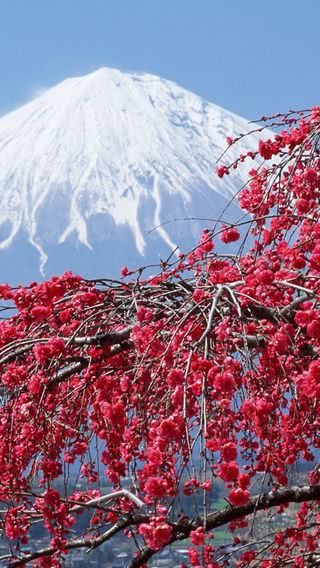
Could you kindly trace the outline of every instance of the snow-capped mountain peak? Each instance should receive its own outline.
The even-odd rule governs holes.
[[[201,202],[207,212],[214,212],[218,195],[228,199],[235,191],[238,178],[218,180],[215,171],[217,159],[225,147],[226,136],[232,136],[248,130],[246,122],[241,118],[205,100],[170,81],[149,74],[125,73],[115,69],[102,68],[88,75],[65,80],[18,109],[0,118],[0,249],[9,248],[22,233],[39,252],[43,270],[48,256],[48,249],[71,240],[92,248],[96,239],[113,238],[120,228],[129,229],[139,254],[144,254],[146,247],[146,231],[176,216],[198,215],[196,204]],[[158,238],[172,248],[177,245],[173,235],[164,226],[157,229]],[[252,141],[244,140],[244,150],[252,149]],[[232,162],[234,152],[231,148],[228,158]]]

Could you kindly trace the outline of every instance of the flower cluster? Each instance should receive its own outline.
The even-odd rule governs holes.
[[[292,528],[270,533],[266,549],[250,546],[241,539],[249,515],[258,505],[256,491],[270,488],[272,496],[290,484],[291,469],[302,461],[309,463],[309,487],[319,486],[320,476],[315,457],[320,447],[320,295],[320,163],[319,148],[320,110],[318,106],[307,113],[274,117],[288,126],[271,139],[260,141],[256,155],[239,157],[239,161],[258,156],[272,162],[251,170],[248,185],[239,193],[240,206],[251,215],[238,226],[219,224],[214,228],[204,230],[198,245],[188,254],[163,262],[156,275],[140,270],[137,281],[129,281],[130,269],[122,268],[122,281],[89,281],[70,273],[27,287],[0,286],[1,301],[13,314],[0,322],[0,491],[4,512],[0,520],[3,533],[18,547],[27,543],[33,522],[41,521],[49,541],[50,553],[35,559],[36,566],[59,566],[72,538],[70,531],[78,529],[77,518],[86,506],[89,514],[84,539],[97,538],[113,524],[115,533],[122,527],[154,553],[176,538],[190,537],[189,563],[193,566],[214,568],[227,565],[211,542],[212,508],[218,488],[225,496],[231,548],[239,568],[259,560],[264,568],[292,563],[304,567],[301,549],[313,553],[319,538],[319,516],[315,500],[291,508]],[[70,471],[78,471],[77,493],[63,487],[71,478]],[[246,229],[245,244],[234,255],[227,246],[239,240]],[[108,484],[117,493],[104,503],[100,489]],[[289,503],[282,500],[276,514],[282,514]],[[218,176],[228,174],[231,168],[220,166]],[[217,251],[219,238],[224,245],[221,255]],[[128,488],[135,498],[128,499]],[[141,501],[146,507],[139,513]]]

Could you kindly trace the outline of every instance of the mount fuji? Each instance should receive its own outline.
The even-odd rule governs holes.
[[[123,263],[134,268],[166,257],[178,246],[184,251],[199,237],[201,225],[210,225],[196,220],[169,222],[179,218],[217,218],[230,199],[245,181],[246,167],[219,181],[215,172],[217,160],[226,147],[226,138],[250,131],[247,122],[238,116],[197,96],[172,82],[150,74],[125,73],[115,69],[102,68],[85,76],[67,79],[44,92],[18,109],[0,118],[0,281],[24,281],[63,272],[68,269],[90,277],[118,275]],[[234,148],[229,149],[227,157],[229,164],[239,153],[256,149],[257,135],[250,135]],[[236,206],[227,210],[224,219],[229,220],[238,213]]]

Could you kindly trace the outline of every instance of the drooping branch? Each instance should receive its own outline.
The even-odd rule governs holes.
[[[83,345],[109,346],[113,345],[120,344],[125,340],[129,338],[133,325],[131,325],[123,329],[115,332],[111,332],[99,333],[92,336],[80,336],[82,337],[75,336],[71,341],[76,344]]]
[[[145,503],[141,499],[131,492],[125,489],[121,489],[112,493],[106,494],[91,500],[87,501],[83,504],[75,506],[71,511],[74,512],[79,510],[84,507],[93,507],[96,505],[102,505],[110,502],[121,497],[125,497],[132,501],[137,507],[141,508],[145,506]]]
[[[208,515],[206,519],[206,532],[223,526],[231,522],[247,516],[255,512],[290,503],[297,503],[308,502],[320,499],[320,484],[314,486],[292,487],[250,498],[247,504],[239,507],[228,507]],[[174,525],[173,534],[169,544],[188,538],[191,532],[204,524],[202,517],[195,521],[187,521],[184,523],[178,523]],[[160,551],[155,551],[146,546],[130,563],[128,568],[139,568]]]
[[[79,345],[95,345],[99,347],[110,346],[120,344],[125,340],[129,338],[132,328],[132,324],[121,331],[100,333],[90,336],[76,336],[69,338],[65,337],[61,337],[61,339],[69,343],[73,343]],[[18,340],[10,351],[0,359],[0,365],[10,362],[30,351],[31,351],[36,343],[46,344],[49,339],[43,338],[35,338],[26,341],[22,341],[23,344],[20,348]],[[5,351],[8,351],[7,347]]]
[[[117,534],[130,526],[149,521],[149,517],[142,514],[135,514],[133,518],[132,515],[129,514],[122,518],[109,529],[101,534],[97,536],[82,538],[70,540],[64,546],[64,550],[75,550],[83,547],[88,552],[100,546],[105,542],[112,539]],[[9,562],[7,567],[14,568],[20,566],[24,566],[25,564],[42,557],[46,557],[54,555],[58,550],[54,547],[45,547]]]
[[[57,371],[56,375],[49,380],[47,384],[52,385],[57,384],[65,380],[71,376],[75,373],[78,373],[83,370],[90,365],[93,361],[88,358],[82,357],[81,359],[71,363],[63,368]],[[112,357],[122,352],[133,348],[133,341],[124,341],[117,345],[113,345],[108,353],[104,354],[104,358],[107,359]]]
[[[247,516],[255,512],[290,503],[299,503],[308,502],[320,499],[320,485],[292,487],[252,497],[246,505],[235,507],[230,506],[206,516],[206,531],[210,531]],[[72,550],[80,548],[85,548],[89,551],[99,546],[126,528],[150,522],[150,515],[135,513],[125,515],[108,530],[98,536],[76,539],[68,541],[64,547],[65,550]],[[187,539],[192,531],[203,525],[203,519],[200,517],[195,520],[185,519],[179,522],[171,524],[173,530],[171,539],[162,549],[174,542]],[[10,568],[21,566],[38,558],[55,554],[58,550],[53,547],[47,547],[26,555],[9,563]],[[139,568],[160,551],[145,547],[129,564],[128,568]],[[117,496],[133,497],[138,506],[144,503],[129,492],[123,491],[105,496],[106,500],[114,499]],[[94,501],[101,503],[105,501],[103,496]]]

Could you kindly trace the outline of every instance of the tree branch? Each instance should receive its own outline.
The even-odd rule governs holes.
[[[71,509],[71,512],[74,512],[86,507],[93,507],[96,505],[102,505],[106,503],[122,497],[126,497],[133,502],[140,508],[144,507],[145,503],[133,493],[125,489],[120,490],[112,493],[106,494],[94,499],[87,501],[82,504],[77,505]]]
[[[90,345],[105,346],[118,344],[129,338],[133,325],[131,325],[120,331],[114,332],[99,333],[93,336],[75,337],[72,340],[72,342],[80,345]]]
[[[109,529],[96,537],[75,539],[67,542],[64,547],[64,550],[73,550],[81,548],[86,548],[88,553],[92,549],[96,548],[105,542],[109,540],[119,532],[132,525],[140,524],[145,522],[149,522],[149,517],[145,515],[135,514],[133,518],[130,514],[122,518]],[[38,558],[50,556],[58,552],[56,547],[46,547],[34,552],[27,554],[23,557],[19,558],[8,563],[8,567],[13,568],[24,565]]]
[[[320,485],[313,486],[293,487],[252,497],[246,505],[235,507],[230,506],[223,509],[207,515],[206,522],[206,531],[210,531],[258,511],[289,503],[298,503],[307,502],[320,499]],[[68,541],[64,547],[65,550],[71,550],[81,548],[86,548],[88,552],[110,539],[119,532],[131,526],[136,526],[150,521],[150,516],[138,513],[126,515],[105,532],[95,537],[75,539]],[[183,540],[189,537],[191,532],[200,526],[203,526],[203,518],[195,520],[184,520],[177,523],[172,523],[173,533],[171,540],[164,547],[174,542]],[[58,550],[54,547],[47,547],[31,553],[27,554],[23,557],[14,560],[7,565],[11,568],[21,566],[38,558],[55,554]],[[131,561],[127,568],[139,568],[149,560],[153,556],[159,552],[146,547],[135,557]],[[106,496],[110,498],[113,494]]]
[[[237,507],[228,507],[208,515],[206,519],[206,531],[209,531],[251,514],[254,512],[293,502],[296,503],[306,502],[320,499],[320,485],[313,486],[293,487],[250,498],[249,502],[245,505]],[[170,541],[166,546],[178,540],[183,540],[189,537],[190,532],[203,525],[203,519],[201,517],[196,521],[188,521],[184,523],[181,522],[173,525],[173,535]],[[153,550],[146,546],[129,564],[127,568],[139,568],[149,560],[153,556],[159,552]]]
[[[89,366],[90,363],[95,362],[88,358],[82,357],[81,360],[76,361],[67,366],[62,369],[58,370],[56,374],[53,378],[48,381],[47,385],[52,385],[57,384],[68,378],[74,374],[74,373],[79,372]],[[127,340],[117,345],[113,345],[108,353],[104,355],[105,359],[110,358],[120,353],[133,347],[134,345],[132,341]]]
[[[78,344],[79,345],[95,345],[99,347],[115,345],[121,343],[129,338],[133,325],[131,325],[120,331],[100,333],[92,336],[75,336],[71,338],[61,337],[65,342]],[[46,344],[51,338],[35,338],[31,340],[27,340],[27,345],[25,340],[22,340],[23,345],[19,348],[19,342],[15,342],[15,348],[0,359],[0,365],[10,362],[32,349],[36,343]]]

